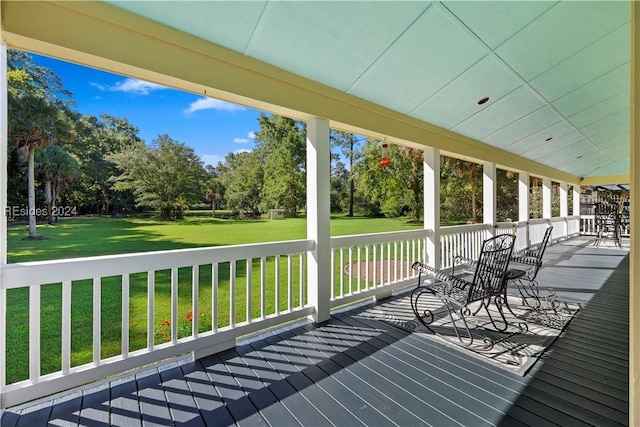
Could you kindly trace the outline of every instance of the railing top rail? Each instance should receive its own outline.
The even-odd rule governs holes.
[[[9,288],[38,285],[45,283],[56,283],[69,280],[81,280],[96,277],[104,277],[168,269],[172,268],[232,261],[270,256],[307,252],[314,249],[314,240],[293,240],[290,241],[185,249],[125,254],[19,263],[5,265],[0,269],[1,277],[0,288]]]
[[[531,219],[528,221],[530,225],[535,225],[540,224],[549,223],[549,219],[547,218],[534,218],[536,219]]]
[[[449,226],[440,228],[440,235],[448,235],[452,234],[468,232],[485,230],[489,230],[493,227],[489,224],[463,224],[465,225]]]
[[[433,234],[433,230],[425,229],[421,229],[417,230],[409,230],[392,232],[363,234],[355,235],[337,236],[331,237],[330,241],[331,249],[367,244],[377,243],[381,243],[427,237]]]

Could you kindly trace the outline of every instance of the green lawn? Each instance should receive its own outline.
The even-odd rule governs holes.
[[[139,218],[77,218],[61,221],[56,226],[38,225],[38,234],[48,240],[24,240],[28,230],[26,225],[8,227],[8,263],[114,254],[228,245],[300,239],[306,238],[306,220],[302,218],[279,220],[240,220],[214,219],[204,216],[200,215],[189,216],[181,221],[165,222],[153,219]],[[331,222],[331,234],[335,236],[344,235],[420,229],[421,225],[409,224],[406,218],[370,218],[334,216]]]
[[[303,218],[279,220],[239,220],[211,219],[200,212],[181,221],[165,222],[147,218],[76,218],[62,221],[55,226],[39,225],[38,232],[45,240],[25,240],[27,226],[9,226],[8,247],[9,263],[113,254],[301,239],[306,237],[306,222]],[[28,289],[15,289],[7,291],[7,383],[28,378],[28,323]],[[61,365],[61,303],[62,287],[59,282],[41,286],[41,362],[43,374],[59,370]],[[92,283],[91,279],[72,282],[72,367],[92,361]],[[121,354],[121,277],[107,277],[101,280],[101,334],[102,340],[101,357]],[[147,272],[130,276],[130,322],[129,335],[131,351],[145,347],[147,339]],[[406,219],[366,218],[351,218],[337,216],[332,218],[331,235],[343,235],[421,229],[421,225],[409,224]],[[155,271],[155,343],[162,343],[167,337],[169,328],[162,324],[170,318],[170,270]],[[282,310],[287,309],[288,301],[286,277],[287,257],[281,257],[281,280],[276,298],[274,257],[267,260],[267,314],[275,312],[277,305]],[[210,330],[212,321],[211,291],[212,269],[210,264],[199,267],[199,315],[201,331]],[[191,308],[192,268],[179,268],[179,337],[188,336],[191,325],[186,317]],[[230,297],[229,262],[219,265],[219,304],[216,318],[220,328],[230,324]],[[236,322],[245,321],[246,297],[245,261],[238,261],[235,295]],[[251,313],[255,317],[260,315],[260,295],[259,290],[260,260],[253,260]],[[299,260],[296,256],[293,263],[295,280],[292,295],[293,307],[299,305]],[[337,281],[342,272],[335,272]]]

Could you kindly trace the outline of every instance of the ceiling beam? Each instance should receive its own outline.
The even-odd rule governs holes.
[[[429,146],[480,161],[488,161],[569,183],[579,183],[579,177],[519,156],[405,115],[303,77],[294,74],[196,37],[183,33],[102,2],[30,1],[3,1],[2,11],[3,36],[8,46],[46,55],[96,68],[129,76],[205,96],[209,96],[302,120],[317,117],[328,119],[333,127],[419,148]]]
[[[580,185],[587,185],[592,186],[603,185],[630,184],[630,178],[629,174],[622,174],[620,175],[594,176],[581,178]]]

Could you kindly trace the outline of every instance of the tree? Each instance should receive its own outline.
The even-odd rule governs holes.
[[[19,146],[19,150],[23,157],[28,159],[28,200],[29,238],[37,238],[36,223],[35,178],[35,155],[36,149],[43,148],[55,142],[58,137],[68,131],[67,123],[61,111],[54,105],[41,96],[31,94],[26,91],[12,98],[9,107],[9,133],[13,141]]]
[[[332,146],[339,147],[348,161],[348,168],[347,172],[348,176],[349,195],[348,206],[348,212],[347,216],[353,217],[354,213],[354,198],[355,194],[354,167],[357,161],[362,157],[358,149],[358,143],[360,142],[354,134],[336,130],[332,130],[331,133]]]
[[[444,205],[458,204],[457,208],[464,206],[461,202],[459,195],[471,200],[469,204],[471,221],[476,224],[479,210],[477,199],[483,188],[478,185],[478,179],[481,175],[481,166],[477,164],[459,159],[443,156],[441,158],[441,168],[445,171],[441,176],[444,186],[448,185],[446,179],[452,179],[457,182],[451,188],[456,195],[451,198],[447,198],[448,192],[442,192],[441,195],[445,196],[443,202]],[[453,172],[453,175],[446,172],[447,168]],[[460,192],[461,188],[464,191]]]
[[[283,116],[261,114],[259,118],[260,129],[256,134],[256,153],[263,159],[264,169],[264,181],[261,194],[262,200],[261,206],[263,210],[280,207],[284,209],[285,216],[295,217],[299,209],[304,206],[306,199],[305,161],[306,157],[306,130],[304,122],[297,121]]]
[[[216,208],[219,208],[220,204],[224,198],[226,190],[219,171],[223,166],[219,163],[218,168],[215,168],[210,165],[206,165],[205,169],[209,178],[206,182],[204,188],[205,198],[211,203],[212,213],[212,218],[215,218],[215,214]]]
[[[37,238],[36,225],[35,170],[35,153],[37,149],[47,146],[68,133],[70,129],[65,114],[68,110],[70,92],[63,89],[61,79],[52,71],[45,67],[36,66],[26,52],[8,48],[7,54],[8,112],[8,137],[12,144],[9,150],[9,159],[16,159],[13,152],[15,149],[22,158],[27,160],[27,178],[29,233],[29,238]],[[9,194],[13,193],[14,189],[9,188]],[[13,179],[9,182],[13,184],[17,181]]]
[[[252,152],[230,153],[226,155],[224,165],[220,168],[220,179],[225,188],[225,197],[228,209],[230,209],[236,214],[243,214],[251,217],[259,215],[264,177],[264,168],[262,158],[254,151]]]
[[[145,206],[160,210],[161,218],[165,220],[170,219],[173,211],[180,219],[183,204],[200,200],[202,184],[205,174],[202,162],[193,149],[180,142],[175,141],[165,134],[160,136],[149,146],[139,143],[127,148],[120,152],[109,155],[108,160],[113,161],[121,172],[118,176],[113,177],[113,187],[117,190],[132,190],[138,206]]]
[[[350,173],[342,162],[338,161],[331,169],[330,186],[330,212],[342,212],[345,204],[345,197],[348,193],[349,177]]]
[[[45,203],[47,214],[48,223],[53,225],[54,217],[53,213],[56,209],[56,202],[58,198],[60,190],[63,186],[70,184],[79,177],[79,166],[77,160],[58,144],[52,144],[38,152],[37,161],[38,174],[45,185]]]
[[[81,172],[81,185],[77,186],[74,198],[77,204],[82,205],[84,209],[98,215],[105,211],[114,213],[121,208],[133,208],[133,196],[130,190],[115,190],[110,181],[111,177],[119,174],[115,164],[109,159],[109,155],[118,152],[142,142],[138,135],[138,128],[129,123],[126,119],[103,114],[98,117],[86,115],[75,114],[74,119],[76,130],[76,139],[65,148],[79,159]]]

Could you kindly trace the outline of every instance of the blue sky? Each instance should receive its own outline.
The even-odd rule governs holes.
[[[139,136],[149,144],[161,134],[168,134],[172,139],[180,141],[193,148],[206,164],[216,165],[218,161],[222,161],[227,153],[254,149],[253,133],[259,130],[257,119],[260,112],[253,109],[219,100],[208,98],[130,78],[34,54],[33,59],[36,64],[49,68],[62,78],[64,88],[71,91],[76,104],[76,110],[82,113],[96,116],[105,113],[126,119],[139,129]]]

